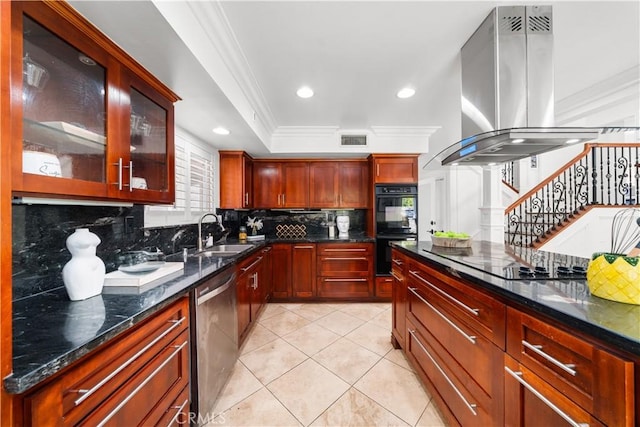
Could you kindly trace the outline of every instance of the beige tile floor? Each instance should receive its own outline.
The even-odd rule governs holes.
[[[218,402],[210,425],[235,426],[401,426],[436,427],[445,425],[430,396],[422,386],[401,351],[393,349],[390,343],[391,305],[387,303],[321,303],[287,304],[269,303],[242,348],[240,357]]]

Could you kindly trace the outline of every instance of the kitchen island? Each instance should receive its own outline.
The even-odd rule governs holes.
[[[589,294],[584,275],[587,259],[485,242],[474,242],[471,248],[448,248],[432,246],[431,242],[395,242],[393,253],[394,292],[393,297],[393,344],[402,348],[451,424],[471,425],[488,424],[527,425],[534,422],[554,425],[571,421],[593,425],[636,425],[639,402],[635,396],[640,386],[640,307],[604,300]]]

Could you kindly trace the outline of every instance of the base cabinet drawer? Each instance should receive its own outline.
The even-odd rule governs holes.
[[[410,287],[408,289],[408,299],[409,315],[413,324],[421,329],[428,330],[430,335],[446,350],[460,368],[469,374],[472,379],[487,395],[492,396],[501,393],[502,384],[497,379],[495,372],[500,369],[503,351],[495,346],[490,340],[463,324],[456,318],[443,309],[438,296],[421,287]]]
[[[634,424],[634,397],[637,392],[634,386],[634,363],[619,357],[575,335],[551,325],[544,321],[517,310],[508,308],[507,353],[529,372],[539,378],[586,411],[607,425],[629,426]]]
[[[368,297],[373,294],[372,282],[369,278],[353,277],[319,277],[317,280],[317,293],[319,297],[347,298],[360,297]]]
[[[504,304],[498,301],[487,294],[476,289],[462,280],[447,275],[429,266],[420,264],[410,259],[408,267],[407,277],[410,287],[415,287],[415,284],[420,284],[433,293],[441,296],[442,306],[463,324],[475,330],[489,339],[500,348],[504,349],[505,333],[506,308]]]
[[[505,425],[526,427],[531,426],[587,426],[591,427],[604,426],[602,423],[563,394],[547,383],[514,359],[505,354]]]
[[[422,330],[407,319],[406,353],[415,368],[426,383],[432,394],[437,394],[440,402],[448,408],[448,415],[454,417],[453,421],[463,426],[479,426],[502,425],[503,416],[502,407],[502,386],[496,391],[496,395],[490,396],[481,389],[473,379],[426,330]]]
[[[98,425],[128,426],[153,425],[168,412],[175,401],[189,383],[189,329],[188,298],[183,298],[108,343],[103,347],[62,371],[44,386],[24,396],[25,408],[25,425],[37,426]]]

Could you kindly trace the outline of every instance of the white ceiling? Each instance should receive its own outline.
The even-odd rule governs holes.
[[[640,1],[550,1],[546,2],[446,1],[194,1],[71,1],[72,5],[183,98],[176,105],[176,123],[181,128],[220,149],[244,149],[259,157],[271,156],[269,146],[279,156],[296,154],[295,141],[314,140],[313,136],[363,130],[402,138],[406,135],[424,139],[438,127],[430,142],[445,146],[460,138],[459,49],[494,7],[506,4],[552,4],[554,23],[555,99],[559,100],[640,64]],[[407,100],[398,99],[394,94],[405,85],[414,86],[417,95]],[[311,86],[317,95],[304,101],[294,94],[302,84]],[[225,126],[233,132],[227,137],[215,136],[210,130],[217,126]],[[294,148],[276,145],[281,140],[293,142]],[[317,152],[327,155],[327,148],[318,147]],[[391,152],[399,147],[388,146],[386,151]]]

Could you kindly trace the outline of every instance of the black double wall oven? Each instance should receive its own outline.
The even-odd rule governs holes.
[[[389,275],[391,270],[391,241],[406,240],[417,240],[418,233],[417,224],[418,191],[416,185],[378,185],[375,189],[376,248],[376,275]]]

